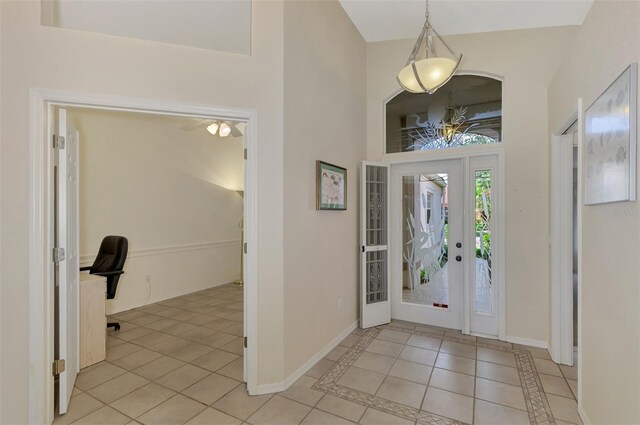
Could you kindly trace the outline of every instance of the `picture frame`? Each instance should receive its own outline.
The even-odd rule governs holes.
[[[636,159],[637,137],[637,65],[635,62],[625,69],[616,79],[585,111],[584,140],[584,202],[585,206],[636,200]]]
[[[347,210],[347,169],[333,164],[318,160],[316,163],[316,210]]]

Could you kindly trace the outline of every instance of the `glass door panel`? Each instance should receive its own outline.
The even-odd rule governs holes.
[[[391,278],[389,285],[392,295],[392,318],[457,329],[462,328],[463,260],[462,238],[463,208],[463,177],[461,160],[449,160],[391,165],[391,243],[390,247],[391,261]]]
[[[403,176],[402,188],[403,192],[402,200],[403,230],[403,287],[403,302],[447,308],[449,303],[448,254],[447,190],[448,174],[435,174],[433,175],[421,175]]]

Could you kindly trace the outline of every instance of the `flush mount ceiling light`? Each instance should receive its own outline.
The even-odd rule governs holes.
[[[244,135],[245,123],[241,121],[224,120],[216,119],[206,119],[192,118],[190,123],[181,127],[180,130],[190,132],[202,128],[207,130],[211,134],[215,136],[226,137],[230,136],[234,138],[242,137]]]
[[[399,73],[397,77],[399,83],[404,90],[414,93],[425,93],[432,94],[439,88],[448,82],[457,70],[462,60],[462,55],[457,56],[453,51],[432,27],[430,22],[429,5],[429,0],[426,0],[425,21],[422,31],[416,42],[404,68]],[[440,41],[453,57],[452,58],[436,55],[433,35]],[[418,59],[423,42],[424,43],[425,59]]]
[[[219,131],[219,136],[222,137],[228,137],[231,132],[231,128],[229,124],[225,122],[224,122],[220,124]]]
[[[207,131],[213,135],[216,135],[217,132],[220,137],[226,137],[230,135],[232,131],[231,126],[226,122],[218,123],[218,121],[214,121],[207,126]]]
[[[219,125],[217,121],[213,121],[210,125],[207,126],[207,131],[213,135],[215,135],[217,132],[219,128]]]

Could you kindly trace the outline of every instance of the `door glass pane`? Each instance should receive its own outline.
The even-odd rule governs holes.
[[[366,189],[366,246],[379,248],[375,251],[366,252],[366,303],[370,304],[387,301],[388,297],[387,276],[388,253],[384,247],[387,243],[387,167],[366,165],[365,169]]]
[[[432,174],[430,175],[421,175],[403,176],[402,196],[403,236],[403,302],[448,308],[449,301],[448,270],[448,174]]]
[[[475,174],[475,249],[476,253],[475,264],[475,312],[488,314],[492,313],[492,257],[491,253],[492,241],[492,201],[491,197],[492,179],[492,170],[477,170]]]
[[[382,302],[387,300],[387,250],[382,250],[380,251],[371,251],[366,253],[367,293],[366,300],[367,304]]]
[[[387,220],[386,215],[387,208],[386,204],[387,200],[387,167],[366,165],[366,209],[366,244],[369,246],[378,246],[387,244]]]

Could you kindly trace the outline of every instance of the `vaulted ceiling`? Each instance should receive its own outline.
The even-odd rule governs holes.
[[[431,21],[435,29],[442,35],[460,34],[570,25],[581,25],[594,0],[430,0]],[[417,37],[424,22],[425,0],[339,0],[342,6],[367,42],[382,41]]]
[[[250,55],[251,31],[251,0],[214,0],[92,0],[88,1],[68,0],[52,0],[47,2],[43,1],[43,24],[71,29],[174,44],[213,50]]]

